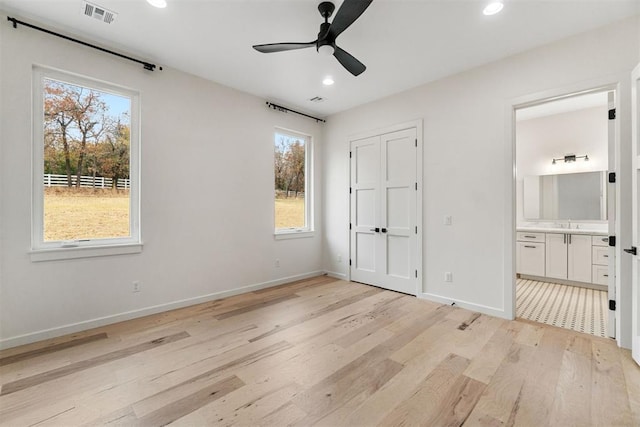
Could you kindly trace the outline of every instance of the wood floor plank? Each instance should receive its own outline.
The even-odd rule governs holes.
[[[161,345],[167,344],[182,339],[186,338],[190,335],[184,331],[173,335],[158,338],[154,340],[121,350],[109,353],[47,372],[8,383],[2,385],[2,389],[0,395],[7,395],[37,385],[41,383],[51,381],[69,375],[107,363],[130,356],[137,353],[149,350]]]
[[[360,284],[320,276],[70,335],[0,352],[0,424],[9,426],[134,425],[285,425],[354,426],[393,425],[537,426],[640,425],[640,370],[627,351],[617,348],[614,341],[526,321],[508,321]],[[173,337],[173,342],[154,342],[157,337]]]
[[[624,426],[631,425],[632,419],[626,383],[621,364],[620,351],[595,339],[592,343],[592,383],[598,387],[591,387],[591,410],[593,423],[597,425],[607,425]],[[610,411],[614,406],[617,411]]]
[[[432,425],[428,422],[437,418],[445,398],[448,398],[448,391],[453,387],[468,365],[469,361],[459,356],[451,354],[427,376],[425,380],[414,390],[409,398],[403,401],[383,420],[381,424],[387,426],[410,425]]]
[[[99,340],[105,339],[109,336],[103,331],[102,333],[94,334],[70,340],[71,341],[62,342],[45,347],[11,355],[0,358],[0,366],[3,366],[44,355],[81,345]]]

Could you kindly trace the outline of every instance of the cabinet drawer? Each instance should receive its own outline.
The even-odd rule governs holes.
[[[607,266],[609,257],[609,246],[592,246],[592,263],[598,265]]]
[[[592,236],[592,245],[595,246],[607,246],[609,245],[608,241],[608,236]]]
[[[608,267],[600,265],[593,265],[592,278],[592,283],[602,285],[608,285]]]
[[[520,232],[517,232],[517,240],[519,241],[534,242],[539,242],[544,243],[545,241],[545,233]]]
[[[517,242],[516,252],[517,250],[517,263],[516,268],[518,273],[528,275],[541,276],[545,276],[545,243]]]

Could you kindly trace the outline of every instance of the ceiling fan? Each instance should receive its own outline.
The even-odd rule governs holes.
[[[335,8],[333,3],[326,1],[319,4],[318,9],[325,21],[321,24],[317,39],[311,42],[293,43],[278,43],[255,45],[252,47],[261,53],[269,53],[300,49],[316,46],[317,52],[329,55],[333,55],[349,72],[356,76],[365,71],[366,66],[350,54],[336,45],[336,38],[356,20],[360,17],[373,0],[344,0],[335,17],[330,24],[327,19],[332,15]]]

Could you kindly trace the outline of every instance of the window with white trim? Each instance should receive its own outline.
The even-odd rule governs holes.
[[[36,67],[34,71],[34,140],[32,224],[32,253],[40,260],[139,252],[140,240],[139,213],[139,94],[135,91],[107,83],[59,71]],[[113,248],[105,252],[96,248]],[[92,249],[83,255],[83,248]]]
[[[276,129],[274,136],[274,165],[275,187],[275,229],[276,237],[296,237],[309,236],[313,230],[311,202],[311,175],[311,136],[283,129]]]

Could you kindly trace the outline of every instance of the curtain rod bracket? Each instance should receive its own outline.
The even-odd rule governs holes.
[[[303,116],[307,117],[311,119],[316,120],[317,124],[319,122],[325,123],[327,121],[324,119],[318,118],[310,115],[293,110],[286,107],[281,106],[267,101],[266,104],[268,107],[274,110],[286,113],[290,112]]]

